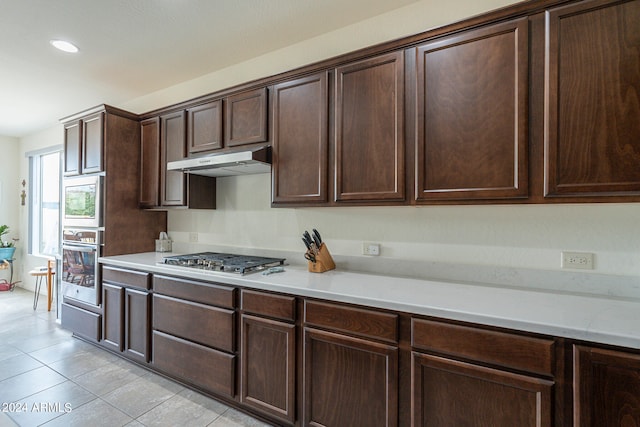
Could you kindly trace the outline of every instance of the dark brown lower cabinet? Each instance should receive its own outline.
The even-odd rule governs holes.
[[[630,427],[640,427],[640,355],[617,351],[613,351],[574,345],[574,426],[581,427],[619,426]]]
[[[103,266],[102,271],[102,338],[100,344],[115,351],[122,352],[125,356],[143,363],[149,362],[150,354],[150,313],[151,309],[150,296],[148,291],[151,275],[146,272]]]
[[[153,279],[152,352],[152,367],[172,376],[209,392],[232,398],[236,396],[236,322],[234,288],[157,275]]]
[[[206,390],[232,397],[235,393],[235,355],[223,352],[170,335],[153,330],[153,365],[158,369],[166,373],[177,377]]]
[[[235,351],[234,333],[235,311],[156,294],[154,294],[153,301],[154,306],[153,321],[153,328],[157,330],[223,351],[230,352]]]
[[[292,424],[295,422],[295,371],[296,367],[295,358],[295,324],[242,314],[241,349],[242,359],[240,371],[241,391],[240,396],[241,402]]]
[[[552,392],[554,383],[550,381],[430,355],[412,352],[412,410],[414,426],[444,427],[449,426],[535,427],[552,425]]]
[[[611,350],[575,343],[567,339],[353,305],[153,274],[153,287],[151,291],[151,273],[104,266],[102,270],[102,313],[62,302],[62,327],[204,392],[210,393],[271,420],[275,425],[302,426],[394,427],[400,425],[439,427],[477,426],[500,427],[640,427],[640,350]]]
[[[124,340],[124,353],[131,358],[144,362],[149,362],[150,352],[150,296],[148,292],[131,289],[125,289],[125,310],[124,323],[125,327]]]
[[[120,286],[104,283],[103,282],[102,287],[103,319],[102,330],[102,344],[114,350],[119,351],[123,351],[123,337],[124,333],[123,329],[124,317],[124,288]]]
[[[304,328],[304,425],[323,426],[348,426],[353,427],[396,426],[398,418],[398,347],[311,328]]]
[[[102,323],[102,345],[124,353],[131,358],[145,363],[149,361],[150,321],[150,296],[148,292],[139,290],[131,289],[103,282],[102,289],[103,312]]]
[[[64,302],[61,305],[61,324],[62,328],[72,331],[74,335],[80,336],[93,342],[98,342],[101,338],[101,329],[102,315],[75,306]]]

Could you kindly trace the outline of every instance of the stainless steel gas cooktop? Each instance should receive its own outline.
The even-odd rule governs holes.
[[[275,266],[279,266],[284,264],[285,259],[233,254],[210,252],[197,253],[165,257],[162,264],[167,265],[191,268],[209,271],[228,272],[242,275],[264,270]]]

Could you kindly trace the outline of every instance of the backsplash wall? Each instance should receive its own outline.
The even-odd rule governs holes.
[[[169,212],[169,233],[178,248],[189,249],[191,233],[197,233],[198,247],[209,245],[299,252],[302,261],[303,245],[299,237],[305,229],[318,228],[333,255],[362,257],[362,265],[375,264],[380,258],[361,256],[363,241],[381,243],[381,259],[390,259],[552,270],[560,270],[561,250],[596,253],[594,273],[640,277],[640,228],[636,225],[640,214],[640,204],[499,205],[467,206],[295,208],[270,208],[270,175],[264,174],[217,179],[217,210],[179,210]]]

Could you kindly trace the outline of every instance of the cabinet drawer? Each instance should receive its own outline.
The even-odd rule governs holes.
[[[235,289],[230,287],[223,286],[188,280],[179,279],[160,275],[154,275],[153,280],[153,287],[155,292],[170,296],[187,300],[231,309],[235,308]]]
[[[150,275],[149,273],[123,269],[107,266],[102,266],[102,279],[103,281],[128,287],[132,287],[146,290],[150,289]]]
[[[241,297],[241,309],[246,312],[275,318],[284,320],[295,321],[295,297],[289,296],[277,295],[261,292],[246,290],[242,290]]]
[[[101,337],[101,315],[70,305],[66,303],[62,303],[61,308],[61,324],[62,328],[70,330],[75,334],[96,342],[100,341]]]
[[[210,391],[227,395],[233,397],[235,393],[235,356],[218,351],[165,334],[157,331],[153,331],[153,365],[158,369],[181,378],[186,381]]]
[[[419,319],[412,319],[412,346],[417,349],[432,351],[516,369],[547,375],[553,375],[553,367],[554,341],[550,339],[544,339],[534,338],[464,326]]]
[[[153,298],[153,328],[182,338],[225,351],[233,352],[235,348],[234,338],[235,334],[235,316],[233,311],[204,305],[197,303],[162,296],[155,294]]]
[[[306,300],[305,303],[304,322],[308,325],[323,327],[338,331],[350,333],[367,338],[371,338],[394,343],[398,342],[398,316],[394,314],[338,305]]]

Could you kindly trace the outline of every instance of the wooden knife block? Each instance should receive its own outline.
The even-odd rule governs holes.
[[[319,249],[317,254],[315,255],[316,261],[315,263],[310,261],[308,263],[308,272],[320,273],[331,270],[335,269],[335,264],[325,244],[323,242]]]

